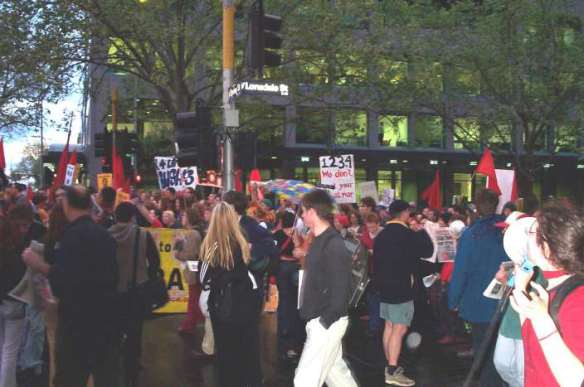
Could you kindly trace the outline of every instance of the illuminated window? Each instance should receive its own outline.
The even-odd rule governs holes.
[[[562,126],[555,129],[555,152],[573,152],[577,151],[578,147],[578,130],[574,127],[570,127]]]
[[[402,171],[384,170],[378,170],[377,175],[377,181],[378,193],[380,200],[383,195],[383,191],[386,189],[393,189],[395,192],[395,198],[401,198],[402,192]]]
[[[335,143],[341,145],[354,145],[363,146],[367,144],[367,115],[365,111],[360,111],[347,109],[345,110],[337,110],[335,113],[335,119],[336,139]]]
[[[419,147],[438,148],[443,148],[443,122],[441,117],[435,116],[417,116],[415,120],[414,131],[415,141],[415,145]]]
[[[386,115],[380,116],[379,123],[380,145],[389,147],[404,146],[408,146],[408,121],[407,116],[401,116]]]
[[[454,72],[454,76],[452,80],[453,82],[451,86],[455,92],[467,95],[478,95],[480,92],[480,79],[479,74],[468,69],[457,66],[453,70]]]

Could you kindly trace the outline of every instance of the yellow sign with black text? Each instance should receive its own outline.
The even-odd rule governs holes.
[[[178,229],[156,228],[148,228],[147,230],[151,233],[158,249],[161,262],[161,268],[164,273],[164,279],[167,286],[170,301],[163,307],[155,311],[155,313],[186,313],[188,305],[188,284],[183,275],[182,262],[174,258],[174,249],[177,239],[182,239],[186,230]]]

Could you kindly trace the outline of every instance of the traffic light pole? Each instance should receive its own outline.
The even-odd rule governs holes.
[[[234,70],[234,40],[235,6],[233,0],[223,0],[223,119],[223,123],[227,122],[226,117],[227,112],[233,110],[235,106],[234,102],[230,102],[229,95],[229,90],[233,82]],[[233,168],[234,164],[233,155],[233,144],[226,127],[224,125],[224,137],[222,161],[223,185],[224,191],[234,190],[234,173]]]

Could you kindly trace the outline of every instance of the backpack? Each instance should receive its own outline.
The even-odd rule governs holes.
[[[584,285],[584,277],[580,275],[574,275],[566,280],[556,288],[556,293],[550,304],[550,314],[556,326],[561,334],[561,330],[559,318],[559,313],[561,306],[563,302],[571,292]]]
[[[345,245],[351,254],[352,259],[351,274],[351,288],[350,292],[351,296],[349,303],[349,307],[356,308],[370,281],[368,274],[368,254],[367,250],[358,240],[350,239],[345,239],[344,241]]]
[[[280,251],[273,237],[269,235],[252,244],[251,253],[251,261],[248,268],[255,274],[262,274],[267,271],[271,273],[275,270],[272,269],[277,266],[280,258]]]

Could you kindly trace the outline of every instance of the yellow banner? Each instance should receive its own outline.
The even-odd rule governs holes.
[[[155,311],[155,313],[186,313],[188,304],[188,284],[183,275],[181,264],[182,262],[174,258],[174,252],[175,240],[182,239],[186,230],[178,229],[156,228],[148,228],[153,237],[159,252],[161,263],[161,267],[164,272],[164,278],[169,294],[170,302],[163,307]]]

